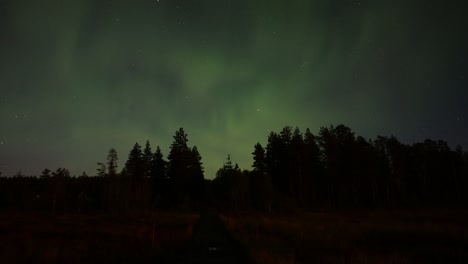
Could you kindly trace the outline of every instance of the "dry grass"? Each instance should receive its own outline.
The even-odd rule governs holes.
[[[273,216],[255,215],[222,216],[223,220],[230,231],[250,249],[252,255],[257,263],[425,263],[429,262],[442,263],[452,263],[457,262],[468,263],[468,254],[464,245],[468,244],[468,228],[466,224],[468,219],[468,211],[433,211],[431,212],[378,212],[370,213],[366,212],[354,213],[303,213],[292,216],[277,215]]]
[[[58,215],[53,217],[49,216],[30,214],[6,214],[0,215],[0,263],[16,263],[20,262],[47,263],[118,262],[124,261],[141,262],[151,259],[156,259],[175,250],[191,237],[192,227],[198,220],[199,216],[195,214],[165,213],[154,213],[145,215],[133,216],[83,215]],[[153,226],[154,230],[154,242],[153,239]]]

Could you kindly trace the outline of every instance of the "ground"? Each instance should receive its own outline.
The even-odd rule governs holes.
[[[4,214],[0,214],[0,263],[150,263],[287,263],[468,263],[468,224],[468,210],[409,210],[408,211],[352,212],[323,212],[284,214],[264,214],[252,213],[222,214],[221,219],[215,211],[200,214],[172,213],[151,213],[143,215],[84,215]]]
[[[168,213],[153,213],[142,215],[84,215],[58,214],[54,215],[26,213],[0,214],[0,263],[114,263],[118,262],[145,263],[151,260],[167,261],[176,250],[184,245],[192,235],[193,229],[199,218],[198,214]]]
[[[224,215],[222,218],[228,229],[245,247],[249,248],[252,257],[256,263],[468,263],[468,252],[465,247],[468,243],[468,212],[464,210],[409,210],[405,211],[356,212],[296,213],[292,215],[270,215],[248,214]]]

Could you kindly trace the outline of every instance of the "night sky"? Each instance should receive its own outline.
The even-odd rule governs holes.
[[[243,169],[251,169],[253,146],[257,141],[265,145],[269,131],[280,131],[285,125],[298,126],[304,131],[308,126],[315,135],[321,126],[343,123],[365,138],[373,138],[377,135],[395,135],[405,144],[430,138],[447,140],[452,147],[459,143],[468,150],[468,20],[461,1],[347,1],[343,0],[295,1],[213,0],[209,1],[171,0],[117,1],[36,1],[7,0],[0,3],[0,168],[4,175],[12,175],[20,171],[27,175],[38,175],[46,167],[53,170],[63,166],[78,176],[84,171],[95,176],[98,161],[104,162],[109,149],[114,146],[119,154],[119,171],[124,163],[133,144],[137,142],[143,145],[148,138],[154,150],[159,144],[166,159],[175,131],[182,126],[188,134],[190,147],[196,144],[203,158],[206,178],[213,178],[217,169],[221,167],[228,154]]]

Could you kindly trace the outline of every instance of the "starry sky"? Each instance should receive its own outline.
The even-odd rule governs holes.
[[[149,138],[154,150],[159,144],[166,158],[175,132],[181,126],[188,134],[190,147],[196,144],[203,158],[206,178],[212,178],[228,156],[243,169],[251,169],[253,146],[257,141],[265,145],[269,131],[280,131],[285,125],[309,127],[314,134],[323,126],[343,123],[365,138],[373,138],[377,135],[395,135],[405,144],[430,138],[447,140],[453,148],[458,143],[468,150],[468,25],[462,1],[370,0],[275,1],[271,0],[140,0],[130,1],[104,0],[60,1],[6,0],[0,2],[0,171],[7,176],[20,171],[28,175],[38,175],[46,167],[53,170],[62,166],[79,176],[84,170],[90,175],[95,175],[98,161],[104,162],[109,149],[114,146],[119,154],[119,170],[127,158],[129,151],[135,142],[142,144]]]

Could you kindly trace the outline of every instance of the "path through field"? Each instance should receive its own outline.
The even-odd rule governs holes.
[[[194,228],[192,237],[185,247],[175,256],[174,263],[198,263],[202,264],[219,263],[224,263],[228,264],[233,263],[252,263],[246,251],[230,234],[226,229],[223,223],[217,214],[213,212],[208,212],[201,215],[199,222]]]

